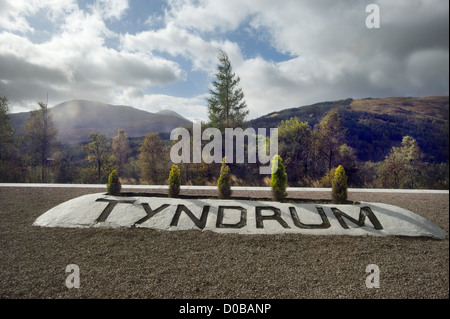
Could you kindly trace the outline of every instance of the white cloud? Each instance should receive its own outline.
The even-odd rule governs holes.
[[[177,63],[148,53],[138,52],[126,52],[106,47],[105,43],[107,39],[118,36],[106,27],[103,17],[95,10],[91,13],[81,10],[77,7],[70,10],[64,18],[58,32],[53,35],[50,40],[39,44],[34,43],[23,36],[4,31],[0,35],[0,81],[0,95],[5,95],[19,105],[23,105],[35,96],[41,96],[48,92],[53,99],[59,99],[67,100],[73,98],[97,99],[102,101],[113,96],[112,90],[133,87],[161,86],[185,79],[185,75]],[[112,12],[107,7],[103,9],[105,17],[120,17],[124,9]]]
[[[0,27],[1,27],[7,30],[23,32],[32,31],[33,29],[28,23],[24,16],[20,14],[21,12],[28,11],[30,7],[29,3],[25,1],[16,1],[0,0],[0,6],[3,10],[0,10]]]
[[[157,112],[166,109],[175,111],[190,120],[196,122],[207,121],[207,113],[205,103],[207,96],[205,95],[201,95],[190,98],[179,97],[160,94],[143,94],[143,92],[132,88],[121,91],[116,91],[114,98],[116,104],[131,105],[137,108],[151,112]]]
[[[121,44],[123,49],[129,52],[162,52],[167,53],[174,57],[179,56],[189,59],[192,63],[192,70],[200,70],[210,72],[216,68],[218,49],[222,48],[228,52],[230,56],[238,59],[241,56],[239,47],[236,44],[229,41],[218,41],[214,40],[208,41],[204,40],[201,36],[190,33],[186,30],[179,28],[170,22],[165,28],[157,30],[150,30],[141,32],[135,35],[126,34],[121,37]]]
[[[226,32],[235,30],[244,23],[249,23],[245,27],[250,35],[254,31],[264,32],[270,35],[271,44],[277,51],[293,55],[292,59],[279,63],[270,62],[261,56],[245,60],[237,44],[228,41],[226,48],[235,71],[241,78],[241,82],[250,111],[250,118],[278,109],[297,106],[307,102],[314,102],[314,97],[320,100],[325,88],[338,84],[342,78],[350,73],[349,69],[358,70],[353,56],[346,48],[356,49],[358,44],[353,42],[358,37],[348,32],[355,25],[346,21],[355,21],[355,15],[360,14],[361,26],[364,26],[365,13],[363,5],[359,13],[348,3],[336,6],[332,1],[325,5],[298,1],[275,3],[271,1],[239,1],[224,5],[214,1],[188,2],[179,2],[175,1],[168,12],[167,17],[168,24],[165,29],[148,31],[134,37],[128,37],[124,42],[128,48],[138,48],[140,43],[144,43],[144,47],[148,49],[154,44],[160,50],[174,55],[179,54],[191,59],[196,68],[214,71],[218,56],[214,49],[218,43],[208,39],[211,32]],[[351,34],[344,39],[342,34]]]
[[[253,15],[250,25],[256,29],[261,29],[270,34],[272,44],[277,50],[298,57],[279,63],[272,63],[262,60],[247,60],[239,70],[247,98],[254,109],[252,113],[262,115],[265,111],[302,105],[327,100],[351,97],[448,94],[448,2],[428,0],[399,2],[393,1],[379,1],[381,12],[381,28],[377,30],[370,30],[365,27],[365,6],[370,2],[338,1],[296,1],[285,3],[265,2]]]
[[[98,12],[103,17],[107,19],[116,19],[120,20],[125,13],[129,7],[128,0],[97,0],[92,7],[93,7],[94,11]]]
[[[44,13],[46,17],[51,20],[55,20],[59,18],[76,7],[77,0],[0,0],[0,28],[10,31],[17,31],[23,33],[36,31],[28,22],[28,18],[39,13]]]
[[[195,32],[218,32],[222,33],[228,31],[237,29],[244,19],[246,19],[251,11],[247,5],[247,1],[236,0],[218,1],[196,1],[174,0],[169,0],[170,8],[166,15],[166,22],[175,24],[181,28],[191,30]]]
[[[221,47],[228,53],[235,72],[239,75],[252,118],[276,110],[328,100],[353,97],[408,95],[448,94],[448,2],[437,0],[360,1],[346,0],[299,1],[295,0],[278,2],[268,0],[192,1],[170,0],[164,14],[159,16],[152,12],[138,19],[158,21],[159,29],[153,29],[152,23],[140,24],[146,28],[127,33],[123,19],[130,23],[133,3],[123,0],[97,0],[82,10],[76,0],[0,0],[0,90],[0,94],[16,98],[17,106],[48,92],[60,101],[75,98],[96,99],[114,104],[141,105],[149,109],[171,108],[190,118],[206,115],[206,103],[203,95],[185,98],[177,94],[146,94],[150,86],[160,87],[183,80],[187,87],[192,87],[190,71],[199,71],[209,78],[215,73],[217,62],[217,48]],[[289,56],[285,61],[273,62],[269,53],[247,55],[243,34],[257,44]],[[376,30],[365,28],[365,6],[370,3],[378,3],[381,14],[381,28]],[[52,23],[51,35],[41,42],[34,41],[30,35],[41,32],[34,22],[39,13]]]
[[[326,1],[238,1],[234,2],[202,1],[170,1],[170,8],[166,14],[166,27],[158,30],[148,30],[136,35],[128,35],[121,40],[124,47],[130,50],[156,50],[176,56],[180,55],[191,60],[195,69],[205,70],[211,76],[217,62],[216,46],[225,46],[235,71],[241,78],[241,82],[250,111],[250,118],[280,109],[328,100],[352,97],[402,95],[413,92],[419,93],[445,91],[441,85],[448,85],[448,80],[441,79],[448,75],[448,64],[443,60],[448,54],[448,41],[442,42],[445,37],[442,21],[448,20],[448,13],[442,8],[443,2],[428,0],[418,0],[402,2],[382,1]],[[278,63],[272,62],[260,56],[246,60],[235,42],[227,41],[220,42],[209,35],[234,31],[243,25],[249,34],[262,32],[267,35],[271,46],[280,52],[292,55],[291,59]],[[366,4],[377,2],[381,9],[381,30],[368,30],[365,25],[367,14],[365,10]],[[418,54],[424,47],[438,47],[432,54],[435,60],[419,58]],[[432,87],[437,85],[439,90],[422,89],[416,91],[412,87]],[[434,85],[427,85],[428,80]]]

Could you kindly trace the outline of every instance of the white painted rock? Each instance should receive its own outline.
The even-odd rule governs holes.
[[[167,230],[207,230],[224,233],[259,234],[294,233],[320,235],[366,235],[385,236],[389,235],[410,236],[423,236],[444,239],[446,235],[445,231],[432,222],[408,210],[388,204],[363,202],[357,205],[313,204],[297,204],[261,201],[239,200],[187,199],[172,199],[160,197],[117,197],[100,193],[82,196],[63,203],[51,209],[36,219],[33,225],[47,227],[140,227]]]

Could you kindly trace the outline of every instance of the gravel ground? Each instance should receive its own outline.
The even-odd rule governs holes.
[[[90,193],[101,192],[105,189],[45,188],[27,188],[1,187],[0,192],[0,298],[210,298],[238,299],[367,298],[449,298],[449,248],[448,235],[444,241],[425,238],[280,235],[243,235],[193,231],[163,231],[148,229],[83,229],[43,228],[31,226],[35,219],[49,209],[69,199]],[[448,232],[449,228],[449,196],[444,194],[349,193],[349,199],[393,204],[413,211],[433,221]],[[380,267],[380,289],[369,289],[365,287],[366,267],[371,263]],[[69,263],[80,267],[80,289],[69,289],[64,285],[68,274],[64,271]],[[329,193],[303,192],[295,196],[307,199],[329,199]],[[270,192],[234,192],[234,196],[270,196]],[[205,195],[200,191],[185,191],[181,194]]]

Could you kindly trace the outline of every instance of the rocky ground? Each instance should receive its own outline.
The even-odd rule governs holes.
[[[140,228],[106,229],[93,228],[85,229],[45,228],[31,226],[35,219],[49,209],[69,199],[90,193],[101,192],[105,189],[63,188],[30,188],[0,187],[0,298],[226,298],[265,299],[334,298],[449,298],[449,241],[424,238],[281,235],[242,235],[195,231],[161,231]],[[388,203],[408,209],[432,221],[448,232],[449,228],[449,194],[349,193],[350,200]],[[68,289],[64,283],[68,274],[65,270],[70,263],[80,267],[80,289]],[[368,289],[365,284],[368,264],[377,264],[380,270],[380,288]],[[330,193],[302,192],[294,196],[307,199],[329,199]],[[234,196],[270,197],[270,192],[235,192]],[[214,191],[185,191],[181,194],[214,195]]]

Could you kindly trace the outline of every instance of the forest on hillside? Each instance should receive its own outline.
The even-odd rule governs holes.
[[[393,146],[400,146],[403,136],[411,136],[416,139],[422,151],[427,155],[428,159],[434,162],[447,162],[449,155],[449,101],[448,97],[409,98],[393,98],[373,99],[369,98],[357,100],[350,99],[317,103],[311,105],[274,112],[248,122],[249,127],[277,127],[282,121],[295,117],[313,127],[320,122],[324,115],[332,109],[336,110],[343,121],[343,125],[347,131],[347,143],[356,150],[358,159],[362,161],[370,161],[377,162],[383,160]],[[365,104],[364,107],[354,107],[359,104]]]
[[[120,130],[112,140],[99,133],[90,134],[88,142],[73,144],[59,144],[51,118],[46,117],[46,107],[42,104],[24,125],[25,134],[17,137],[8,121],[7,100],[2,98],[0,119],[1,131],[0,182],[91,183],[106,183],[109,174],[114,168],[119,174],[122,184],[166,184],[172,164],[170,157],[170,149],[177,141],[170,140],[168,134],[149,133],[145,137],[129,138],[124,130]],[[314,125],[300,121],[296,116],[278,123],[278,152],[285,166],[288,179],[288,186],[317,187],[331,187],[331,179],[337,166],[342,164],[348,177],[348,187],[424,188],[431,189],[449,189],[449,170],[448,161],[439,161],[425,153],[416,139],[408,135],[402,136],[399,144],[378,155],[375,151],[366,151],[383,160],[372,161],[372,157],[361,158],[361,148],[351,146],[353,136],[346,125],[347,117],[334,108],[329,111]],[[201,163],[180,163],[181,181],[183,185],[216,185],[220,172],[221,163],[205,163],[202,159]],[[248,163],[248,145],[245,146],[244,163],[229,163],[232,185],[269,186],[270,175],[261,175],[259,171],[260,163]],[[211,126],[203,122],[202,131]],[[205,145],[210,141],[202,141],[202,150]],[[192,127],[188,127],[189,133],[193,136]],[[270,143],[270,137],[267,137],[267,147]],[[374,145],[375,150],[383,147]]]
[[[257,128],[278,128],[278,153],[285,167],[288,187],[330,187],[332,178],[338,166],[342,166],[348,178],[348,187],[449,189],[449,138],[448,97],[415,99],[399,98],[384,99],[382,104],[371,104],[372,99],[326,102],[272,113],[251,121],[246,120],[248,111],[239,77],[233,72],[227,54],[220,50],[218,69],[207,101],[208,123],[201,123],[201,133],[209,128],[221,133],[221,147],[202,157],[200,161],[193,163],[194,143],[189,143],[189,159],[178,164],[181,177],[181,183],[185,185],[217,185],[225,146],[223,133],[227,129],[246,129],[248,140],[260,141],[268,155],[274,136],[259,136]],[[170,140],[169,135],[150,132],[145,136],[130,138],[124,129],[118,129],[116,136],[111,139],[99,132],[88,134],[86,142],[75,144],[63,144],[58,142],[58,132],[45,104],[39,103],[37,110],[33,111],[22,127],[20,135],[15,132],[9,119],[9,100],[5,97],[0,97],[0,182],[37,183],[106,183],[109,174],[116,169],[122,184],[167,184],[170,171],[173,165],[171,150],[178,140]],[[269,186],[270,175],[260,174],[260,163],[247,160],[254,150],[248,142],[239,154],[246,160],[241,163],[232,162],[228,164],[232,185]],[[193,127],[186,127],[186,131],[192,140]],[[201,140],[201,149],[210,144],[209,140]],[[233,159],[238,155],[234,147]]]

